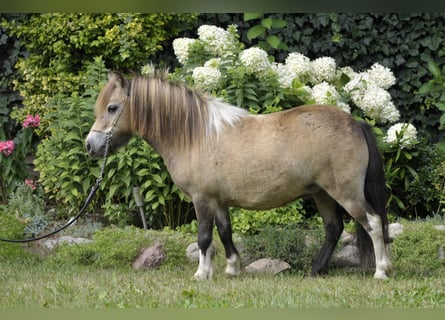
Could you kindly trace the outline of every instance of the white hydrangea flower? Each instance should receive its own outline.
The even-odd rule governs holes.
[[[217,69],[219,69],[221,63],[221,59],[219,58],[212,58],[204,63],[204,67],[209,67]]]
[[[301,80],[308,76],[311,70],[311,63],[309,58],[300,53],[296,52],[291,52],[287,57],[285,61],[285,65],[289,66],[297,75],[300,80]]]
[[[248,73],[255,74],[260,74],[269,69],[271,66],[270,61],[269,63],[267,52],[262,49],[255,47],[251,47],[253,48],[246,49],[240,52],[239,57],[240,61],[246,68]]]
[[[417,131],[415,127],[411,124],[405,123],[397,123],[392,126],[388,129],[387,134],[384,138],[384,141],[391,145],[398,146],[403,149],[404,148],[409,148],[413,146],[417,141]]]
[[[354,71],[351,67],[347,66],[345,67],[339,68],[337,71],[337,78],[341,77],[342,74],[344,74],[348,76],[350,80],[350,81],[358,76],[358,73]]]
[[[333,105],[346,112],[350,113],[350,109],[349,105],[339,100],[341,97],[339,93],[333,85],[327,83],[327,82],[323,81],[312,88],[312,97],[317,105],[318,104]]]
[[[187,38],[178,38],[173,41],[173,46],[174,52],[179,62],[183,65],[187,62],[188,58],[188,54],[189,46],[195,42],[196,41],[195,39]]]
[[[272,66],[273,71],[277,74],[279,83],[282,88],[291,88],[293,80],[297,77],[297,74],[294,69],[289,66],[290,65],[279,63],[274,63]]]
[[[195,67],[193,70],[192,76],[196,85],[204,89],[208,90],[212,90],[216,88],[218,84],[221,77],[221,73],[218,69],[211,67]]]
[[[310,73],[312,83],[320,83],[323,81],[330,81],[334,79],[336,74],[336,63],[334,59],[330,57],[321,57],[316,59],[311,62],[311,75]]]
[[[371,67],[371,68],[366,71],[368,72],[366,72],[369,76],[370,81],[381,88],[386,89],[390,88],[391,86],[395,84],[396,80],[396,79],[392,71],[388,68],[383,66],[378,63],[374,63]]]
[[[384,122],[395,122],[400,118],[400,114],[392,101],[391,96],[388,91],[374,85],[370,85],[364,92],[362,96],[354,101],[360,109],[362,109],[365,114],[371,118],[377,120]]]
[[[222,28],[216,26],[210,25],[203,25],[198,28],[197,32],[200,40],[206,43],[208,51],[213,54],[218,55],[222,55],[229,41],[229,33]]]

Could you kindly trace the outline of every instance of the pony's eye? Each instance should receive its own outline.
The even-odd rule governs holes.
[[[118,110],[119,106],[117,105],[109,105],[108,108],[108,112],[110,113],[114,113]]]

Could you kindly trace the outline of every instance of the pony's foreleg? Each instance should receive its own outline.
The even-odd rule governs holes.
[[[214,210],[212,210],[206,202],[198,201],[194,202],[198,223],[198,246],[200,250],[199,259],[199,263],[198,268],[196,272],[193,277],[193,279],[198,280],[207,280],[212,278],[213,274],[213,270],[211,262],[211,249],[212,237],[214,222]]]
[[[342,208],[338,205],[334,199],[329,196],[326,192],[322,191],[313,196],[320,215],[322,216],[325,232],[325,241],[321,250],[317,257],[312,261],[312,274],[314,276],[327,273],[329,261],[343,230]]]
[[[229,213],[227,208],[218,208],[216,216],[216,224],[219,236],[224,246],[227,260],[227,265],[225,271],[226,275],[234,276],[239,275],[241,271],[241,264],[239,254],[234,245],[232,237],[232,231]]]

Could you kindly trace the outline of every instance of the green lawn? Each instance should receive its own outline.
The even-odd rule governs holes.
[[[392,279],[385,281],[374,280],[371,274],[362,274],[357,271],[335,270],[325,277],[315,278],[295,273],[284,274],[277,276],[243,275],[237,278],[228,278],[224,276],[222,266],[218,265],[215,278],[208,282],[196,282],[190,279],[195,269],[190,266],[165,268],[153,271],[137,272],[129,268],[111,269],[98,269],[80,266],[58,266],[43,262],[19,263],[1,261],[0,266],[0,306],[17,308],[30,307],[101,308],[112,307],[135,308],[139,307],[204,308],[208,307],[225,308],[250,307],[257,308],[330,308],[334,307],[347,308],[380,308],[445,307],[445,277],[404,277],[396,275]]]

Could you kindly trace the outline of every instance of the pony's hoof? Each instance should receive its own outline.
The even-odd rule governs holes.
[[[374,275],[374,279],[380,280],[384,280],[389,279],[386,273],[384,272],[386,271],[379,270],[377,271],[376,271]]]
[[[197,281],[202,281],[211,280],[212,278],[212,272],[204,272],[198,271],[193,275],[192,280]]]

